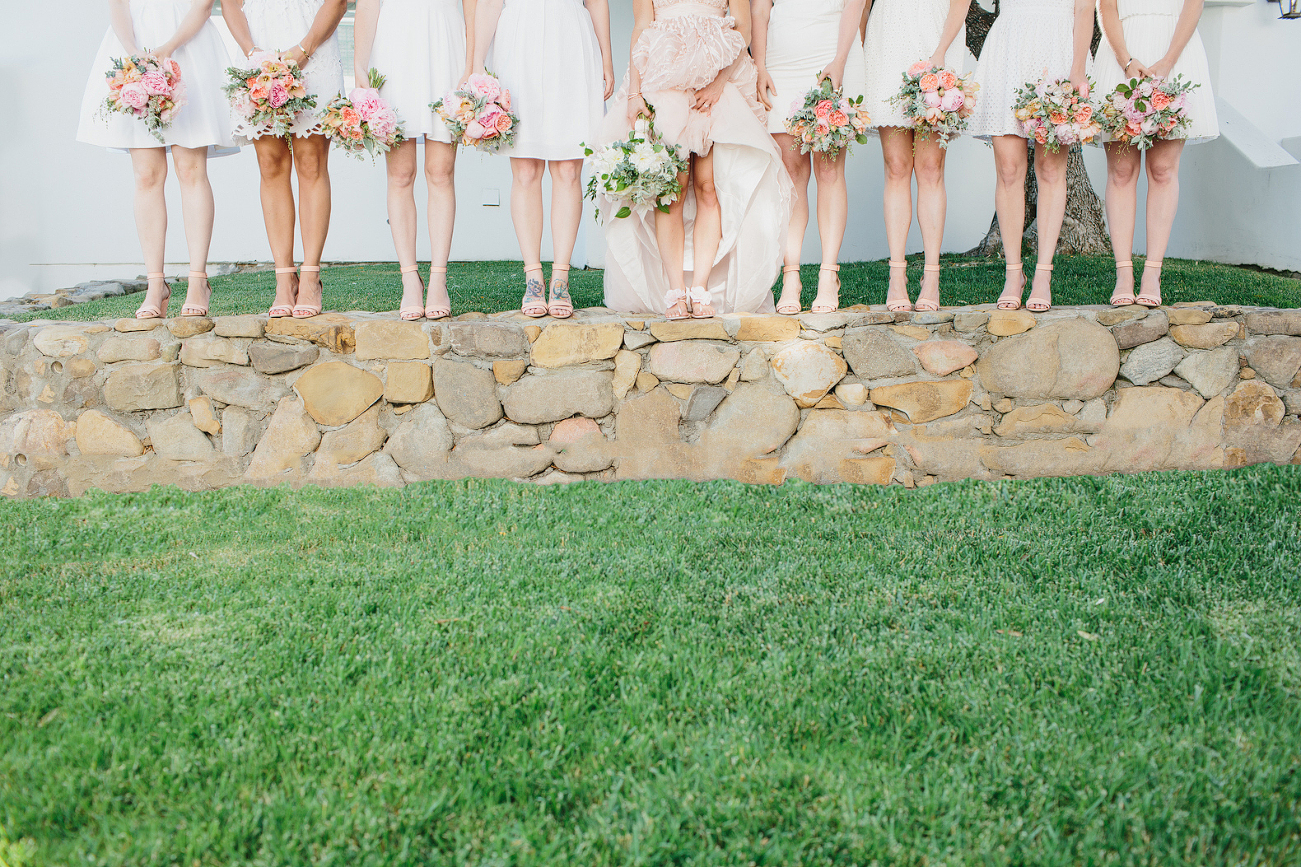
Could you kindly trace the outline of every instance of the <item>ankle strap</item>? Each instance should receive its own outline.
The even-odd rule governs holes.
[[[666,307],[670,308],[680,303],[688,301],[690,296],[687,290],[683,289],[677,290],[671,289],[666,292],[665,299]]]
[[[1145,268],[1151,268],[1160,269],[1163,265],[1163,259],[1149,259],[1145,261]]]
[[[419,264],[406,267],[400,267],[400,273],[414,273],[419,271]]]
[[[899,268],[906,268],[909,264],[905,261],[901,261],[889,260],[888,264],[890,267]]]
[[[553,274],[558,271],[562,272],[567,273],[571,270],[571,267],[567,265],[565,266],[560,266],[553,264],[551,269]]]
[[[1042,264],[1036,264],[1036,271],[1040,271],[1051,272],[1054,270],[1054,266],[1050,264],[1046,265]]]
[[[295,265],[291,267],[285,267],[283,268],[279,267],[275,268],[275,274],[292,274],[297,273],[298,269]]]
[[[1005,270],[1009,272],[1014,271],[1023,271],[1023,263],[1019,262],[1015,263],[1005,263]]]
[[[150,272],[146,275],[148,280],[159,279],[165,279],[167,275],[163,272]]]
[[[206,271],[196,271],[192,270],[188,273],[190,277],[197,277],[207,279],[208,275]]]
[[[1122,261],[1116,261],[1116,268],[1122,268],[1127,267],[1133,269],[1133,264],[1132,260],[1126,260]]]
[[[838,273],[840,271],[840,267],[837,263],[833,265],[824,265],[820,266],[820,271],[826,271],[834,273]]]
[[[431,273],[446,273],[448,269],[447,266],[439,266],[431,264],[430,269]]]
[[[783,274],[792,273],[798,273],[801,271],[801,267],[797,265],[798,266],[787,266],[783,267],[782,272]]]
[[[317,265],[308,265],[304,264],[299,267],[299,272],[307,272],[312,273],[321,271],[321,266]]]
[[[524,264],[524,272],[527,273],[531,271],[540,271],[544,269],[541,262],[531,264]]]
[[[924,272],[938,272],[942,270],[942,266],[939,264],[924,264]]]

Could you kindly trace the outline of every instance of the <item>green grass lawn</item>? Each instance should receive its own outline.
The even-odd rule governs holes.
[[[1301,863],[1301,526],[1301,468],[1256,467],[1236,472],[941,485],[917,491],[838,486],[639,483],[544,488],[486,481],[422,484],[400,492],[236,489],[4,503],[0,564],[0,843],[26,839],[30,864],[229,865],[1287,865]]]
[[[1283,307],[1301,307],[1301,281],[1243,268],[1190,260],[1166,259],[1163,290],[1165,303],[1210,299],[1219,303]],[[490,312],[517,309],[522,295],[522,263],[516,262],[453,263],[448,274],[454,316],[473,311]],[[329,266],[324,275],[326,309],[381,311],[397,309],[401,295],[401,280],[397,264]],[[1114,287],[1114,261],[1106,257],[1059,257],[1055,277],[1054,302],[1060,305],[1106,304]],[[946,257],[943,279],[945,305],[994,303],[1002,287],[1004,268],[1002,260]],[[269,270],[212,279],[215,292],[211,308],[214,316],[265,312],[274,295],[274,274]],[[889,268],[884,261],[848,264],[842,268],[842,305],[884,303]],[[142,300],[136,295],[108,299],[40,313],[30,318],[93,320],[131,316]],[[577,307],[599,306],[603,303],[602,272],[598,269],[571,273],[571,290]],[[817,266],[803,268],[804,306],[810,305],[816,293]],[[921,277],[922,258],[913,256],[909,273],[914,297]],[[184,294],[184,283],[179,283],[175,303],[177,313]],[[428,277],[427,264],[421,272]]]

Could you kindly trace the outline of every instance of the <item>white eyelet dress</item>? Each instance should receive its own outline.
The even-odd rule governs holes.
[[[217,152],[235,153],[231,136],[232,124],[226,100],[221,90],[230,58],[221,36],[214,24],[209,22],[189,41],[172,55],[180,67],[187,102],[176,114],[170,127],[163,132],[164,143],[160,144],[141,121],[123,114],[102,115],[100,110],[109,93],[105,75],[113,59],[124,57],[127,52],[111,28],[105,36],[91,69],[83,100],[77,134],[78,141],[117,150],[178,146],[188,148],[210,147]],[[158,47],[174,35],[191,8],[190,0],[131,0],[130,11],[137,47],[140,52]]]
[[[1160,61],[1169,49],[1184,0],[1118,0],[1118,9],[1127,50],[1131,56],[1146,66]],[[1202,85],[1187,94],[1187,113],[1191,122],[1181,134],[1188,144],[1204,143],[1219,136],[1218,118],[1205,48],[1199,33],[1195,32],[1171,71],[1171,77],[1182,75],[1186,80]],[[1104,41],[1097,53],[1095,71],[1098,97],[1112,93],[1119,84],[1130,79],[1123,71],[1112,47]]]
[[[1003,0],[1000,14],[988,33],[974,77],[981,86],[974,112],[969,121],[968,134],[985,140],[1003,135],[1027,136],[1012,112],[1017,90],[1029,83],[1036,83],[1045,78],[1062,79],[1069,77],[1074,58],[1074,0]]]
[[[874,0],[868,20],[864,48],[866,59],[866,92],[863,107],[869,112],[873,128],[910,126],[899,108],[888,101],[901,90],[903,74],[916,62],[930,58],[938,47],[950,7],[950,0]],[[967,54],[964,27],[955,38],[945,56],[946,66],[961,75],[964,70]]]
[[[766,67],[778,91],[772,101],[773,108],[768,115],[769,133],[785,133],[784,122],[803,102],[807,92],[818,84],[818,74],[836,57],[845,0],[774,0],[767,35]],[[852,99],[864,94],[866,87],[866,68],[862,44],[855,38],[845,67],[843,89],[846,97]]]
[[[499,154],[512,157],[551,160],[584,159],[584,144],[595,142],[604,112],[603,59],[592,20],[582,0],[505,0],[486,65],[510,92],[513,112],[520,118],[513,147],[500,149]]]
[[[380,94],[396,111],[408,138],[426,137],[431,140],[447,143],[453,142],[451,133],[429,106],[455,88],[465,67],[466,31],[461,0],[382,0],[371,56],[371,65],[388,79]]]
[[[296,47],[307,35],[322,5],[322,0],[245,0],[243,7],[255,45],[265,51],[287,51]],[[317,110],[300,112],[291,127],[292,134],[298,138],[321,133],[320,121],[329,102],[344,91],[344,83],[337,32],[318,47],[302,71],[306,90],[317,98]],[[238,142],[249,143],[267,133],[266,129],[251,126],[236,116],[235,134]]]

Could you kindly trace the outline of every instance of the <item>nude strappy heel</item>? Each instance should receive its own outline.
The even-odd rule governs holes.
[[[933,301],[921,300],[920,295],[918,300],[914,305],[914,310],[921,312],[934,312],[939,310],[940,306],[939,301]],[[924,264],[924,272],[929,273],[939,273],[942,269],[940,264]]]
[[[521,311],[530,318],[540,318],[546,316],[548,311],[545,303],[544,292],[544,286],[541,278],[534,280],[527,276],[532,272],[542,272],[542,266],[540,262],[532,264],[526,264],[524,270],[526,281],[526,289],[521,306]]]
[[[211,294],[211,286],[208,280],[207,272],[189,271],[189,278],[202,278],[209,294],[209,303],[202,305],[187,304],[183,305],[181,312],[181,316],[192,317],[206,317],[209,313]]]
[[[816,300],[811,307],[811,312],[816,314],[834,312],[839,309],[839,297],[842,284],[839,275],[840,266],[836,264],[829,266],[824,265],[819,268],[820,272],[826,272],[835,274],[836,286],[836,303],[830,307],[825,304],[818,304]]]
[[[690,318],[690,296],[687,290],[683,289],[676,290],[670,289],[666,294],[665,298],[666,310],[666,318],[670,321],[680,321]],[[671,311],[679,305],[685,305],[688,312],[678,315],[673,315]]]
[[[561,268],[553,264],[549,293],[549,299],[547,311],[550,316],[557,319],[567,319],[573,316],[573,306],[569,291],[568,276],[570,270],[568,266]],[[564,279],[557,278],[557,272],[564,273]]]
[[[1015,311],[1021,307],[1021,300],[1027,281],[1024,274],[1022,262],[1016,263],[1007,263],[1005,267],[1005,273],[1009,275],[1015,272],[1021,273],[1021,280],[1014,299],[1010,294],[1009,290],[1005,290],[998,300],[996,305],[999,310]]]
[[[716,313],[712,307],[712,292],[706,287],[701,286],[689,289],[689,294],[691,306],[691,319],[705,319],[714,317]],[[701,312],[696,311],[699,307]]]
[[[450,304],[445,306],[431,307],[426,304],[424,315],[426,319],[435,320],[449,317],[451,314]],[[431,264],[430,268],[431,274],[436,273],[447,274],[447,266],[436,266]]]
[[[801,311],[801,305],[798,301],[798,294],[797,296],[797,303],[793,305],[789,303],[783,304],[779,304],[776,309],[777,313],[783,315],[798,315]],[[785,279],[785,275],[793,273],[799,275],[801,268],[797,265],[795,266],[786,266],[782,268],[783,280]],[[802,282],[801,285],[801,293],[802,291]],[[785,294],[783,288],[783,295]]]
[[[1149,308],[1157,308],[1162,306],[1162,299],[1159,291],[1158,294],[1154,296],[1143,293],[1138,294],[1136,298],[1136,304]],[[1164,261],[1160,259],[1156,260],[1149,259],[1145,261],[1144,270],[1152,269],[1158,272],[1158,280]]]
[[[887,300],[886,305],[888,311],[895,312],[907,312],[913,310],[913,305],[907,296],[907,285],[905,280],[905,299],[902,301],[897,300],[893,301]],[[890,268],[900,268],[905,270],[905,279],[906,277],[907,261],[898,261],[890,260],[888,264]]]
[[[282,318],[291,317],[293,310],[293,305],[283,304],[277,304],[268,309],[268,318]],[[297,267],[291,267],[279,268],[275,268],[275,275],[290,274],[296,275],[298,271]],[[297,292],[297,285],[295,285],[295,299]]]
[[[171,292],[171,287],[166,281],[166,275],[162,272],[149,272],[147,276],[147,281],[162,280],[166,289],[160,305],[142,303],[135,314],[135,319],[145,319],[166,318]]]
[[[301,319],[310,318],[320,314],[323,309],[323,297],[324,287],[318,276],[318,281],[322,295],[322,301],[314,305],[301,304],[295,303],[292,309],[292,314],[293,318]],[[322,268],[318,265],[307,265],[305,264],[300,266],[299,271],[309,273],[319,273]]]
[[[1133,306],[1136,302],[1132,289],[1128,297],[1113,293],[1110,302],[1111,306],[1116,307]],[[1127,268],[1133,269],[1133,264],[1132,260],[1116,261],[1116,269]]]
[[[422,278],[421,281],[422,303],[417,306],[400,306],[399,313],[401,321],[416,321],[420,319],[424,316],[424,304],[423,304],[425,285]],[[416,273],[418,276],[419,268],[418,264],[400,268],[400,274]]]
[[[1026,304],[1026,308],[1032,312],[1038,313],[1047,312],[1051,307],[1051,287],[1049,293],[1049,298],[1046,302],[1043,298],[1037,298],[1032,291],[1031,295]],[[1050,276],[1055,266],[1050,265],[1036,264],[1036,272],[1042,271],[1047,272]]]

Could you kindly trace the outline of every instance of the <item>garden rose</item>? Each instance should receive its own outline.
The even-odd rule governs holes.
[[[828,117],[832,110],[832,103],[828,100],[822,100],[816,105],[815,114],[819,119],[824,119]]]
[[[1159,111],[1166,109],[1171,104],[1172,100],[1170,96],[1162,91],[1158,90],[1152,94],[1151,100],[1152,107]]]
[[[958,78],[956,74],[949,70],[943,70],[939,75],[940,86],[946,90],[956,87],[958,82]]]
[[[271,85],[268,101],[273,108],[279,108],[285,105],[289,101],[290,96],[286,88],[277,81]]]
[[[918,85],[922,91],[927,93],[936,91],[939,86],[939,77],[932,72],[922,76]]]
[[[909,76],[914,78],[920,76],[930,70],[932,67],[929,60],[920,60],[913,64],[908,71]]]
[[[848,116],[842,111],[838,109],[831,113],[829,120],[832,127],[844,127],[848,122]]]
[[[162,95],[168,93],[170,89],[166,75],[160,71],[149,71],[144,74],[141,79],[141,84],[149,95]]]
[[[142,84],[138,82],[132,82],[123,86],[120,95],[123,102],[132,108],[137,110],[142,109],[148,104],[149,96]]]
[[[496,128],[498,132],[503,133],[509,132],[513,127],[513,122],[509,114],[503,113],[498,116],[496,123]]]
[[[960,90],[954,89],[950,89],[944,95],[941,102],[941,108],[948,112],[953,112],[958,110],[964,105],[964,95]]]

